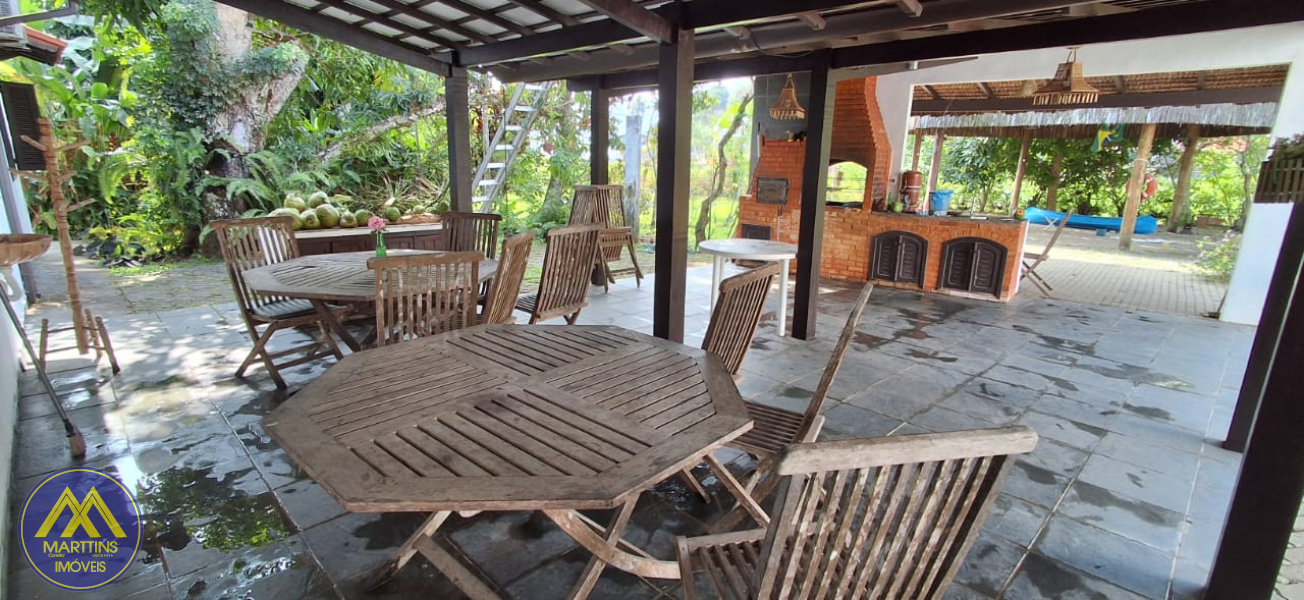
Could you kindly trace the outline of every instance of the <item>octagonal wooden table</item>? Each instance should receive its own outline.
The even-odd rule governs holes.
[[[730,374],[717,358],[695,348],[614,327],[582,326],[494,325],[476,327],[351,354],[267,416],[264,428],[298,464],[349,511],[370,512],[418,511],[433,514],[372,580],[379,586],[419,552],[473,598],[495,597],[491,590],[430,536],[454,512],[539,510],[595,555],[572,595],[586,597],[605,564],[650,578],[679,579],[677,563],[654,558],[619,539],[640,494],[651,486],[704,460],[757,519],[769,520],[711,453],[751,428],[751,420]],[[606,528],[585,519],[575,510],[619,508]]]
[[[246,284],[256,292],[268,296],[300,298],[309,300],[325,324],[354,352],[361,350],[361,345],[342,325],[330,310],[328,303],[372,302],[375,298],[375,273],[367,267],[367,261],[376,256],[374,251],[355,252],[304,256],[248,270],[243,273]],[[487,281],[496,275],[497,261],[485,258],[479,265],[478,274],[481,281]],[[438,251],[396,249],[388,251],[389,256],[443,253]]]

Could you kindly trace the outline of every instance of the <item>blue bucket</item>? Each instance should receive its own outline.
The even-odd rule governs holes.
[[[934,214],[943,213],[949,210],[949,204],[955,191],[949,190],[938,190],[930,193],[930,204]]]

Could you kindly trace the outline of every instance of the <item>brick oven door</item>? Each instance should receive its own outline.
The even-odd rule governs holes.
[[[898,253],[901,237],[897,235],[882,234],[875,237],[873,244],[873,261],[871,278],[890,281],[896,281],[899,258]]]
[[[988,244],[975,244],[973,255],[973,276],[970,291],[981,293],[988,293],[999,296],[1004,267],[1004,256],[995,248]]]
[[[900,236],[899,242],[897,274],[900,281],[907,281],[923,287],[924,271],[924,262],[927,251],[926,243],[920,239],[910,236]]]

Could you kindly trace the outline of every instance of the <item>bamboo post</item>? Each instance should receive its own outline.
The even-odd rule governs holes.
[[[914,142],[911,166],[911,171],[918,171],[919,167],[919,161],[922,145],[922,133],[917,130],[914,134]]]
[[[62,185],[66,179],[62,172],[59,159],[62,152],[80,147],[83,143],[76,143],[61,147],[56,146],[49,120],[45,118],[38,118],[38,126],[41,140],[37,141],[24,136],[22,140],[42,151],[44,155],[50,197],[54,213],[66,280],[76,342],[79,353],[84,354],[88,352],[88,343],[87,326],[76,277],[73,251],[67,216],[71,209],[63,195]]]
[[[936,135],[934,142],[932,161],[930,169],[928,187],[928,193],[925,197],[925,200],[931,198],[931,193],[937,190],[943,151],[943,147],[945,136],[939,131]]]
[[[1145,124],[1142,130],[1129,184],[1125,209],[1120,234],[1119,249],[1126,251],[1130,250],[1138,213],[1145,187],[1145,181],[1148,164],[1156,129],[1156,124]]]
[[[1030,148],[1031,136],[1031,130],[1025,130],[1023,135],[1016,168],[1013,185],[1013,191],[1009,208],[1009,213],[1012,217],[1017,211],[1020,198],[1021,189],[1026,170],[1026,165]]]
[[[1197,148],[1200,132],[1200,124],[1190,124],[1188,130],[1185,145],[1179,164],[1179,173],[1167,227],[1168,232],[1177,232],[1181,227],[1181,218],[1189,198],[1193,169],[1193,163]]]

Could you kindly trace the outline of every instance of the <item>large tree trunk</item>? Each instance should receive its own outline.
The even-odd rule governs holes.
[[[254,50],[252,40],[253,27],[248,13],[222,4],[214,4],[219,27],[216,34],[215,57],[228,74],[257,72],[259,75],[245,75],[236,95],[227,98],[228,102],[213,118],[207,127],[208,147],[216,151],[206,168],[209,173],[220,177],[237,178],[248,177],[249,173],[243,157],[262,148],[267,125],[279,112],[303,76],[307,58],[282,60],[275,69],[264,68],[275,49]],[[223,189],[213,187],[205,193],[205,206],[210,220],[238,217],[245,209],[237,198],[228,198]],[[249,67],[256,61],[261,68],[256,70]]]
[[[1064,156],[1062,151],[1057,151],[1054,156],[1050,167],[1051,181],[1047,190],[1046,205],[1046,209],[1050,211],[1058,211],[1057,197],[1061,181],[1062,165]]]
[[[747,114],[746,107],[750,104],[752,96],[750,92],[743,97],[733,119],[717,145],[717,161],[712,176],[709,194],[702,202],[694,229],[695,242],[698,246],[707,239],[707,227],[710,221],[713,203],[723,194],[725,182],[729,165],[726,155],[726,147],[738,130]]]
[[[1183,216],[1185,212],[1189,201],[1193,169],[1193,163],[1198,146],[1200,125],[1196,124],[1188,125],[1188,134],[1183,152],[1180,160],[1179,173],[1175,188],[1167,229],[1170,232],[1178,232],[1182,227]]]

